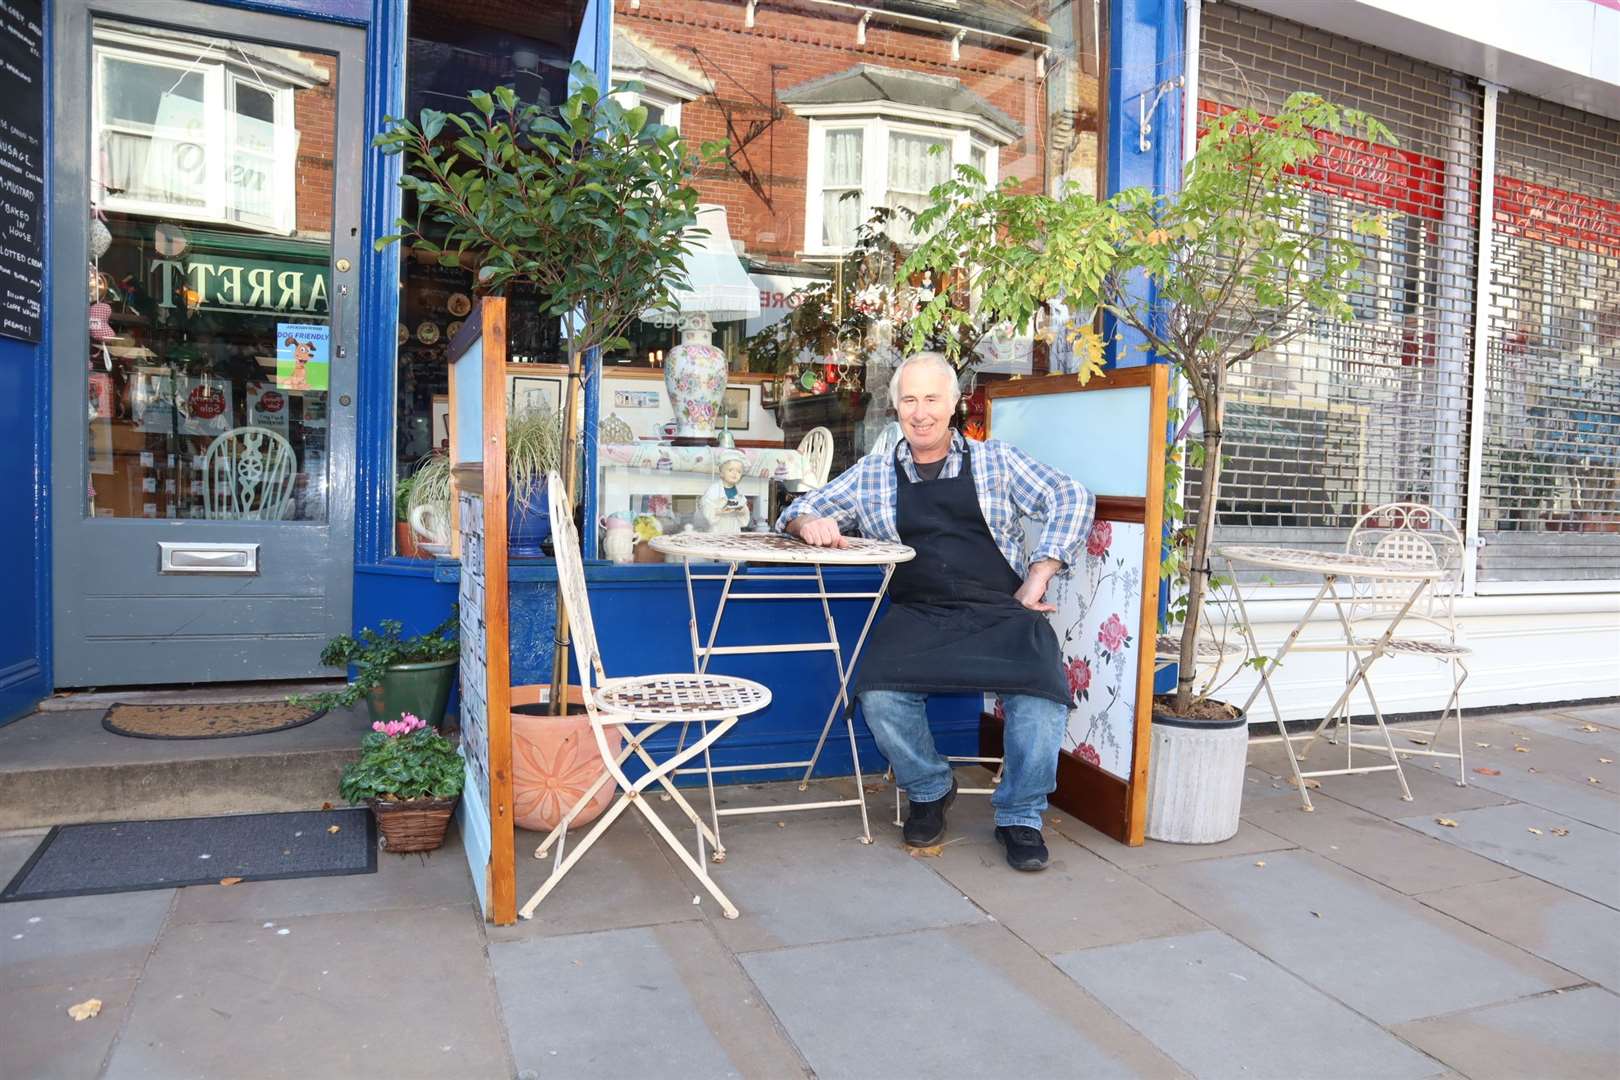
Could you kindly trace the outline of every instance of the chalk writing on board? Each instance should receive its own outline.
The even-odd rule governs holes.
[[[0,112],[0,334],[35,342],[40,339],[43,282],[44,162],[43,121],[43,0],[0,0],[0,100],[6,104]]]

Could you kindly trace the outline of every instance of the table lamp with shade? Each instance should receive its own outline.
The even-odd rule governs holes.
[[[667,353],[664,364],[665,385],[675,412],[676,426],[673,441],[676,445],[715,445],[727,379],[727,357],[711,340],[716,323],[758,317],[760,310],[758,286],[750,280],[731,242],[724,206],[701,204],[698,209],[693,245],[684,260],[687,284],[673,295],[674,306],[643,312],[643,320],[681,329],[682,342]]]

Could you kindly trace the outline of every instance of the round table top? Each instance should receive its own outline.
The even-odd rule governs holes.
[[[915,557],[914,549],[902,544],[850,537],[845,548],[815,547],[790,536],[776,533],[715,534],[695,532],[686,532],[655,537],[648,542],[652,548],[672,558],[716,562],[750,562],[792,564],[849,565],[882,565],[906,562]]]
[[[1255,566],[1340,577],[1366,577],[1386,579],[1433,580],[1444,576],[1444,568],[1437,564],[1410,562],[1386,558],[1314,549],[1259,545],[1224,545],[1218,548],[1219,554],[1233,561]]]

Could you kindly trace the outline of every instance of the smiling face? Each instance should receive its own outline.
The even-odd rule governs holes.
[[[909,365],[901,371],[895,404],[902,431],[909,444],[915,461],[926,463],[941,459],[947,454],[951,438],[950,420],[954,412],[957,398],[955,380],[951,373],[938,365],[925,363]]]
[[[735,487],[742,477],[744,469],[742,462],[732,459],[721,464],[719,471],[720,476],[726,487]]]

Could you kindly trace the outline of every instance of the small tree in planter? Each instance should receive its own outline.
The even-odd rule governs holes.
[[[556,112],[519,100],[508,86],[469,94],[470,110],[455,114],[423,109],[417,122],[393,118],[374,142],[386,153],[402,153],[410,166],[399,185],[416,198],[417,219],[399,218],[396,234],[377,240],[378,249],[404,238],[449,266],[472,265],[480,291],[498,294],[519,282],[533,286],[543,315],[569,321],[569,376],[563,419],[563,443],[571,448],[579,438],[577,396],[586,352],[628,346],[624,332],[644,311],[674,307],[673,293],[685,284],[684,262],[697,218],[697,192],[687,184],[699,164],[671,126],[649,123],[646,107],[628,108],[599,90],[594,73],[577,63],[572,70],[573,92]],[[567,674],[566,626],[560,608],[552,702],[561,711]],[[571,500],[575,496],[574,453],[563,454],[562,475]]]
[[[1353,313],[1346,297],[1361,261],[1354,241],[1309,212],[1307,164],[1348,139],[1393,143],[1389,130],[1365,113],[1336,106],[1315,95],[1295,93],[1273,117],[1246,108],[1209,119],[1179,192],[1159,195],[1138,187],[1102,202],[1075,190],[1058,197],[1019,193],[1014,182],[986,192],[969,171],[934,190],[933,204],[917,217],[916,230],[931,235],[902,268],[902,273],[928,266],[969,266],[978,310],[973,316],[935,298],[918,318],[917,339],[938,323],[996,316],[1026,329],[1043,304],[1060,299],[1072,309],[1100,308],[1144,338],[1148,349],[1175,364],[1203,418],[1202,442],[1189,447],[1189,465],[1200,471],[1197,504],[1187,510],[1174,503],[1175,475],[1167,476],[1167,526],[1190,516],[1194,530],[1185,550],[1174,544],[1166,557],[1165,578],[1186,584],[1168,621],[1181,623],[1178,686],[1168,711],[1183,717],[1197,712],[1209,689],[1196,689],[1198,635],[1210,582],[1209,559],[1221,486],[1224,411],[1230,370],[1311,330],[1311,318],[1349,321]],[[1101,369],[1101,341],[1083,329],[1077,334],[1091,355],[1079,374],[1082,382]],[[1352,233],[1383,233],[1383,224],[1370,212],[1351,221]]]

